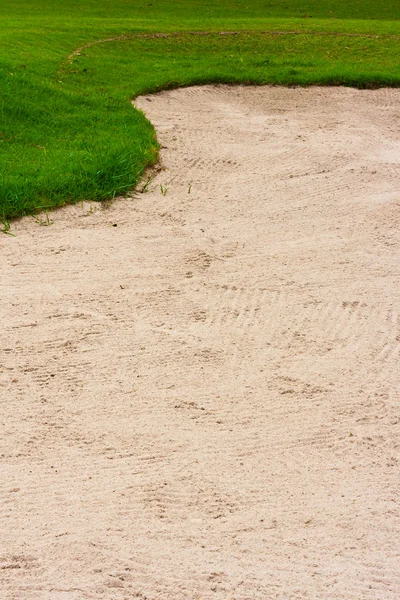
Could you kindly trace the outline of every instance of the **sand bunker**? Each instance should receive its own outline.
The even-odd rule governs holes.
[[[0,563],[1,598],[13,599],[272,600],[398,599],[400,595],[399,506],[400,193],[399,90],[236,88],[211,86],[169,92],[136,101],[155,125],[162,145],[161,169],[143,194],[116,202],[108,209],[86,203],[50,214],[55,223],[45,228],[29,217],[13,225],[14,237],[1,235],[1,474]]]

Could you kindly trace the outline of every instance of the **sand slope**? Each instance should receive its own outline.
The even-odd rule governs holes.
[[[55,212],[48,228],[26,218],[12,226],[16,237],[1,235],[0,450],[0,586],[3,599],[280,600],[397,600],[400,596],[399,392],[400,308],[400,90],[236,88],[210,86],[170,92],[136,100],[156,126],[162,146],[162,167],[146,193],[115,202],[108,210],[89,203]]]

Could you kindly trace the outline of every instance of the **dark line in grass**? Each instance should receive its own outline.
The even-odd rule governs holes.
[[[293,35],[314,36],[354,37],[358,38],[381,39],[400,39],[400,35],[384,34],[371,34],[344,32],[332,32],[314,31],[316,32],[294,30],[284,31],[278,31],[273,30],[269,31],[194,31],[167,33],[155,33],[131,34],[118,36],[89,42],[76,49],[73,53],[68,56],[68,60],[71,61],[85,49],[100,44],[118,41],[124,41],[132,39],[140,39],[175,38],[188,35],[195,36],[210,36],[214,35],[219,36],[256,35],[285,36]]]

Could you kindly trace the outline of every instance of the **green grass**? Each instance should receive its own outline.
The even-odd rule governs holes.
[[[327,84],[363,87],[400,86],[400,34],[398,1],[338,0],[276,0],[271,2],[259,0],[152,0],[77,0],[73,3],[62,0],[14,1],[0,6],[0,220],[5,223],[14,218],[85,199],[101,200],[128,192],[136,185],[145,167],[156,160],[158,150],[153,127],[129,102],[136,95],[174,87],[213,82],[229,83],[298,85]],[[119,36],[126,38],[85,47],[72,60],[68,58],[76,49],[89,43]],[[219,35],[217,31],[237,31],[238,35]],[[156,32],[165,32],[167,37],[154,37]],[[209,35],[191,35],[202,30]]]

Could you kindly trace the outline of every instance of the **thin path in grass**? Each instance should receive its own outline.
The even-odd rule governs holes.
[[[320,31],[305,31],[295,30],[277,31],[273,30],[259,31],[242,30],[240,31],[193,31],[160,33],[147,33],[125,34],[118,36],[92,41],[81,46],[68,56],[68,60],[71,61],[85,49],[101,44],[116,42],[126,41],[134,39],[170,38],[181,37],[189,35],[198,36],[209,36],[213,35],[220,36],[260,35],[283,36],[293,35],[316,36],[353,37],[375,39],[400,39],[400,35],[386,34],[354,33],[350,32]]]
[[[11,227],[16,237],[2,236],[0,384],[4,416],[0,425],[2,467],[0,531],[0,582],[4,597],[40,600],[61,592],[73,600],[139,598],[151,600],[228,599],[398,600],[400,593],[398,526],[400,305],[399,89],[299,88],[206,86],[138,97],[135,104],[153,121],[162,147],[158,169],[146,176],[134,197],[117,200],[109,206],[88,202],[60,209],[47,217],[23,218]]]

